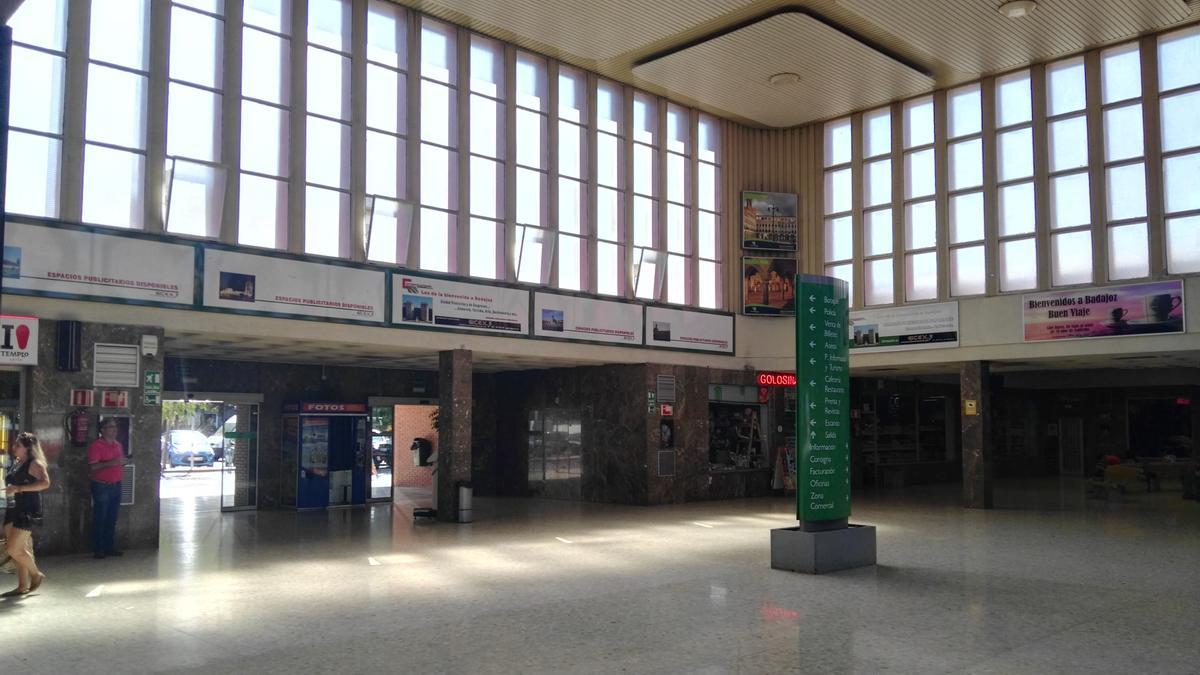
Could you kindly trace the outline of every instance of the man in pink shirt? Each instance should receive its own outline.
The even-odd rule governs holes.
[[[129,462],[120,442],[116,440],[118,429],[115,419],[110,418],[102,421],[100,427],[101,437],[92,442],[87,451],[87,457],[91,470],[91,485],[93,501],[93,530],[94,558],[101,559],[108,556],[120,556],[124,554],[114,547],[114,534],[121,498],[121,483],[123,475],[123,466]]]

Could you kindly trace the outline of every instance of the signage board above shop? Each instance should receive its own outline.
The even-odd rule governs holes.
[[[38,345],[38,319],[33,317],[0,315],[0,365],[37,365]]]
[[[759,372],[757,375],[757,382],[760,387],[795,387],[798,379],[794,373],[782,372]]]

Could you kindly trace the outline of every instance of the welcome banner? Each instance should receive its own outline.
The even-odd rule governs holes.
[[[1022,301],[1025,342],[1033,341],[1179,333],[1184,333],[1184,289],[1181,279],[1120,286],[1040,293],[1023,295]]]

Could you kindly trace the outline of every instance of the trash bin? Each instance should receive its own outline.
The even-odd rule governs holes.
[[[471,523],[473,520],[473,491],[471,486],[467,483],[458,483],[458,523]]]

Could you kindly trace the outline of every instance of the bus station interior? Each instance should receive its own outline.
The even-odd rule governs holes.
[[[39,434],[51,468],[35,549],[51,580],[34,596],[0,603],[0,612],[49,630],[60,619],[70,646],[32,669],[67,673],[94,652],[115,670],[285,672],[336,654],[337,670],[381,668],[414,672],[1068,672],[1195,672],[1188,625],[1200,599],[1200,500],[1200,116],[1182,114],[1200,100],[1200,4],[1169,0],[1028,3],[850,0],[567,4],[365,0],[12,0],[0,4],[14,30],[0,338],[0,417],[5,448],[19,429]],[[849,471],[854,521],[879,528],[878,566],[809,578],[768,568],[768,531],[797,523],[798,364],[812,351],[798,340],[794,275],[834,276],[849,286]],[[87,443],[110,417],[129,456],[117,536],[125,558],[93,562]],[[115,650],[93,627],[115,612],[141,630]],[[759,194],[793,197],[790,219],[754,207]],[[1101,312],[1082,334],[1072,312]],[[257,628],[275,620],[288,635],[269,639]],[[34,343],[13,350],[16,320]],[[0,673],[29,664],[0,653]],[[1023,17],[996,10],[1029,4]]]

